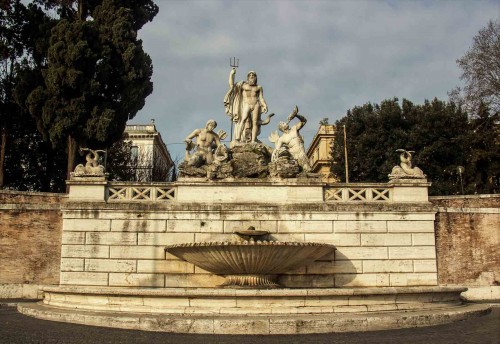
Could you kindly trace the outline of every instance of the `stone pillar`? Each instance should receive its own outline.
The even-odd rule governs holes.
[[[104,176],[89,176],[75,177],[73,176],[70,180],[66,182],[69,187],[69,194],[68,201],[73,201],[102,202],[106,202],[106,192],[107,178]]]
[[[388,185],[392,186],[393,190],[392,201],[396,203],[400,202],[407,203],[407,202],[416,203],[429,202],[428,193],[428,187],[432,184],[423,179],[396,179],[389,181]]]

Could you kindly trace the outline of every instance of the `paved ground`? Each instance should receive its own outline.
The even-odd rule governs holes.
[[[0,302],[0,343],[56,344],[82,344],[86,343],[111,344],[119,343],[148,344],[195,344],[199,343],[206,344],[214,343],[221,344],[235,343],[242,344],[257,343],[261,344],[328,343],[423,343],[427,344],[436,343],[482,343],[500,344],[500,307],[494,307],[492,313],[486,316],[465,321],[440,326],[421,328],[371,332],[325,334],[303,335],[256,336],[204,335],[174,334],[125,330],[114,329],[45,321],[25,316],[17,312],[15,308]]]

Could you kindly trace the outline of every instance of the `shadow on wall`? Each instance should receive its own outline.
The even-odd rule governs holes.
[[[348,287],[355,278],[357,274],[361,274],[361,261],[357,264],[349,259],[337,250],[310,264],[290,272],[279,277],[279,283],[285,287],[294,288],[335,288]]]

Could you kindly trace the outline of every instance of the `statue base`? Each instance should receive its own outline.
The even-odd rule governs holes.
[[[282,156],[275,161],[271,162],[272,149],[262,143],[257,142],[253,143],[234,143],[228,153],[230,160],[225,162],[217,162],[207,165],[197,166],[189,166],[186,161],[179,164],[179,178],[204,178],[210,180],[239,179],[243,178],[260,179],[270,179],[279,178],[283,179],[296,178],[318,178],[319,175],[303,172],[297,161],[293,159],[290,155]]]

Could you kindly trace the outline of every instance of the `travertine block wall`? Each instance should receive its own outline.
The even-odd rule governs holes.
[[[109,204],[69,202],[63,207],[63,224],[60,284],[66,285],[122,286],[143,287],[212,287],[222,282],[222,277],[210,274],[192,265],[164,252],[165,245],[192,242],[237,240],[234,231],[251,227],[270,231],[273,238],[282,241],[302,241],[332,243],[338,248],[335,254],[281,277],[280,282],[287,287],[349,287],[437,285],[436,257],[434,235],[434,212],[430,203],[412,204],[329,204],[324,202],[293,204],[212,204],[180,203],[153,204],[127,203]]]

